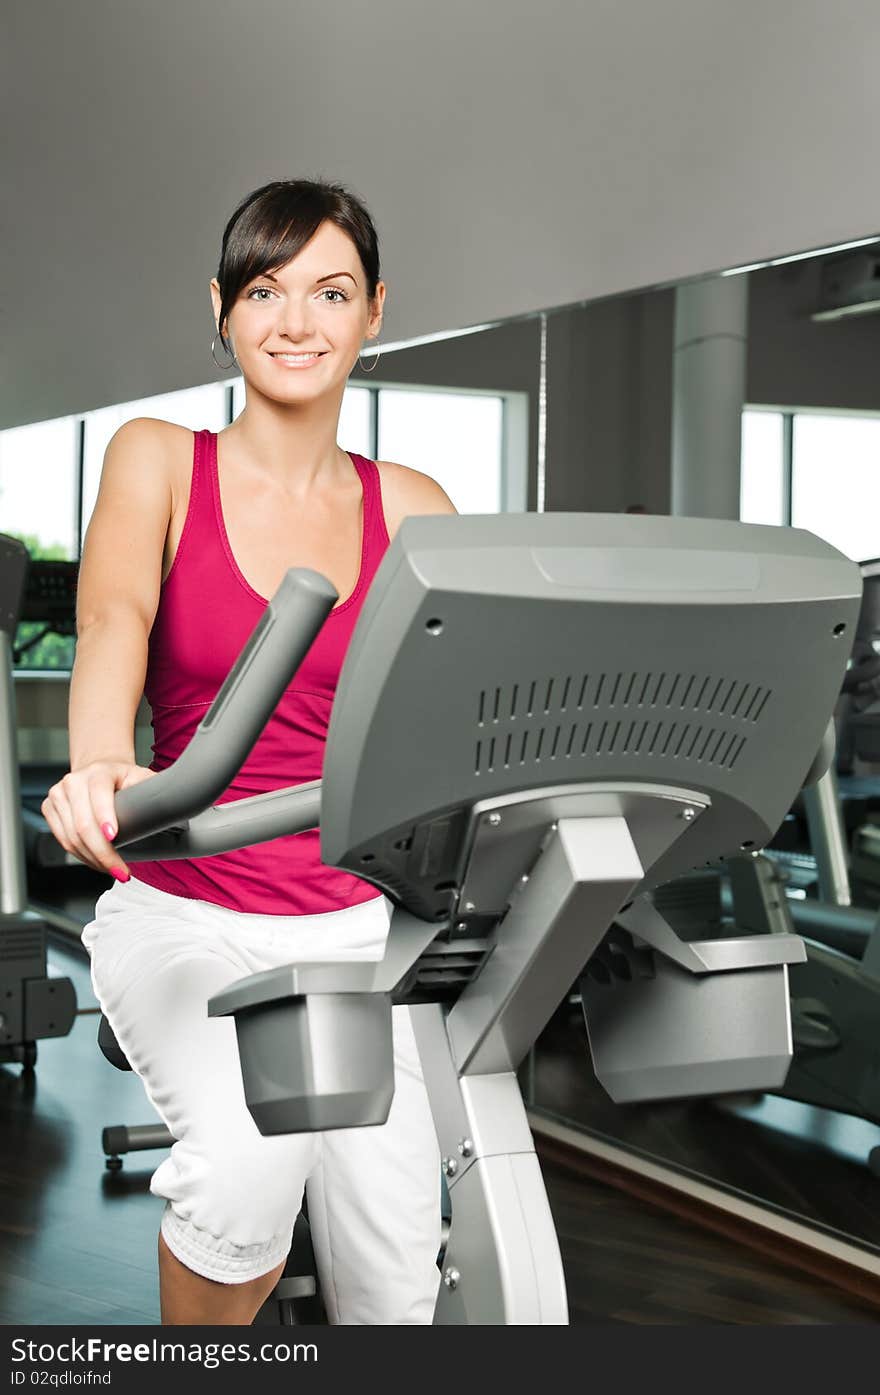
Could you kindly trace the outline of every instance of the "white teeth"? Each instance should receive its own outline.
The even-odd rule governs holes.
[[[272,355],[285,361],[297,363],[308,361],[322,355],[319,353],[311,353],[298,355],[290,354],[275,354]]]

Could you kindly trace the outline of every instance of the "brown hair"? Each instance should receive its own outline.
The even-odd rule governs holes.
[[[216,276],[221,295],[219,319],[221,343],[230,350],[224,331],[229,314],[241,291],[253,279],[287,264],[311,238],[326,219],[350,236],[356,247],[365,273],[368,300],[374,299],[379,279],[378,235],[365,203],[341,185],[318,180],[292,179],[267,183],[244,198],[229,219],[223,234],[220,260]]]

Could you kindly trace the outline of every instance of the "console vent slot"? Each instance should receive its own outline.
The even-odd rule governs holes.
[[[696,673],[601,672],[568,674],[528,679],[508,685],[478,691],[474,771],[478,776],[500,770],[558,761],[562,763],[610,755],[669,758],[732,770],[743,753],[751,728],[762,718],[772,690],[741,678]]]

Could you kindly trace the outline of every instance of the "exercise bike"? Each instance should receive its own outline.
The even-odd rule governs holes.
[[[337,597],[327,580],[305,569],[289,572],[186,750],[172,767],[117,796],[118,845],[129,861],[204,856],[320,826],[322,859],[368,880],[395,903],[384,958],[375,964],[295,964],[248,978],[210,999],[209,1016],[234,1016],[248,1108],[263,1134],[380,1124],[392,1099],[391,1005],[409,1004],[453,1206],[434,1322],[565,1324],[568,1310],[558,1243],[517,1080],[516,1067],[625,907],[673,875],[768,842],[813,764],[842,678],[861,589],[857,568],[810,534],[704,520],[553,514],[406,519],[379,567],[349,648],[334,701],[321,781],[214,807],[256,739]],[[631,935],[585,1002],[593,1067],[614,1100],[777,1088],[791,1059],[787,967],[804,959],[803,941],[787,933],[683,943],[660,916],[636,914]]]

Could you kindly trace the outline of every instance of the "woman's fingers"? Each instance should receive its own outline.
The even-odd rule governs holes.
[[[129,880],[129,870],[102,828],[102,823],[115,834],[116,828],[113,800],[115,781],[108,769],[69,773],[51,788],[41,807],[44,816],[58,842],[69,852],[87,865],[114,876],[118,880]]]
[[[42,812],[56,839],[66,851],[91,866],[95,865],[85,846],[80,839],[75,827],[72,809],[62,781],[51,788],[41,807]]]
[[[107,816],[107,805],[113,808],[113,780],[103,772],[92,776],[86,781],[72,781],[69,796],[74,829],[81,844],[87,850],[87,859],[119,880],[128,880],[130,874],[127,867],[102,830],[101,822],[115,828],[114,815]]]

